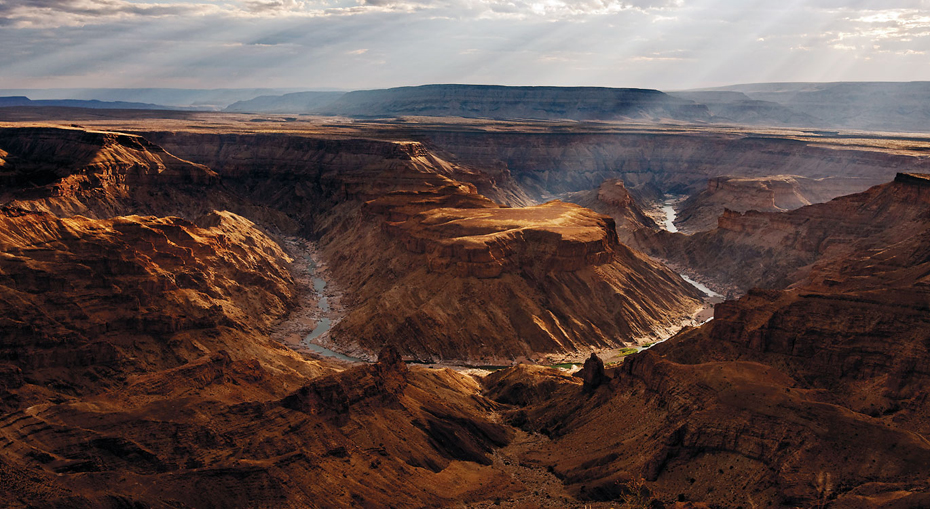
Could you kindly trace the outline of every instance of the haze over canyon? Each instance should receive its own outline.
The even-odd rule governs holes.
[[[908,508],[930,504],[930,398],[930,134],[924,134],[930,86],[920,83],[798,83],[746,85],[679,92],[629,88],[438,85],[344,92],[283,89],[13,90],[0,100],[0,504],[9,507],[628,507],[755,507]]]

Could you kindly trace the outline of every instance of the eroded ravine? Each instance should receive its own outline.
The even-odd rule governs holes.
[[[344,309],[341,303],[342,295],[327,278],[328,271],[325,263],[321,261],[319,253],[315,245],[308,240],[296,237],[286,237],[282,243],[292,258],[291,271],[299,292],[299,307],[291,312],[287,319],[279,324],[271,334],[272,338],[298,351],[350,363],[371,362],[368,360],[342,354],[324,346],[329,331],[344,315]]]

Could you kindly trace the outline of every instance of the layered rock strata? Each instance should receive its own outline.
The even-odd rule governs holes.
[[[717,229],[690,235],[674,234],[644,230],[636,243],[652,255],[692,269],[696,272],[742,292],[756,286],[764,288],[783,288],[807,278],[815,266],[842,259],[856,253],[881,248],[909,238],[926,226],[926,207],[930,200],[930,187],[924,177],[900,173],[893,182],[873,187],[865,192],[838,198],[826,203],[812,205],[781,213],[748,211],[744,213],[726,211],[718,220]]]

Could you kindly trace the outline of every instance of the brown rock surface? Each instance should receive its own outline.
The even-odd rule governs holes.
[[[3,358],[15,360],[30,382],[72,385],[76,391],[93,379],[107,385],[119,373],[169,368],[221,349],[233,349],[222,340],[225,334],[237,339],[242,333],[265,331],[288,310],[295,293],[286,265],[287,257],[274,242],[256,230],[250,221],[226,212],[217,212],[204,219],[213,226],[203,229],[183,219],[128,216],[99,221],[82,217],[60,219],[50,215],[3,208],[0,212],[0,292],[2,296]],[[193,339],[186,331],[211,328],[217,337]],[[257,354],[239,346],[236,358]]]
[[[789,290],[754,290],[741,299],[717,305],[714,320],[697,329],[689,329],[643,353],[629,357],[613,374],[612,382],[584,399],[577,384],[561,383],[550,400],[534,400],[510,412],[509,420],[527,430],[548,433],[553,439],[548,447],[525,454],[521,460],[550,467],[579,497],[604,500],[622,496],[624,488],[641,475],[655,496],[667,503],[680,499],[728,507],[757,505],[856,507],[909,507],[921,503],[930,470],[930,447],[922,437],[930,428],[925,393],[930,340],[930,294],[927,283],[930,255],[930,227],[923,202],[925,176],[903,175],[895,183],[877,188],[871,199],[890,193],[886,206],[903,211],[908,203],[914,214],[906,223],[911,234],[902,238],[879,237],[888,243],[819,262],[804,281]],[[515,385],[532,386],[535,373],[500,374],[491,396],[508,393]]]
[[[178,132],[149,134],[185,157],[212,166],[233,187],[248,193],[253,200],[274,204],[319,238],[337,284],[346,291],[347,314],[327,336],[335,349],[370,359],[386,341],[403,338],[397,345],[404,355],[419,359],[495,363],[569,352],[594,346],[616,346],[675,327],[698,307],[697,293],[674,274],[619,243],[608,218],[560,201],[527,208],[504,208],[476,191],[502,196],[488,176],[450,163],[432,154],[421,143],[349,138],[315,138],[280,135],[205,135]]]
[[[429,507],[502,496],[525,489],[490,464],[489,452],[509,441],[510,430],[490,420],[495,404],[480,397],[475,380],[447,370],[406,369],[395,349],[384,349],[379,363],[337,373],[328,363],[309,360],[267,338],[268,331],[294,306],[295,290],[284,251],[250,221],[226,211],[189,219],[135,215],[94,218],[7,208],[0,209],[0,503],[6,507],[99,507],[103,506],[224,507],[388,506]],[[91,188],[101,199],[78,193],[76,203],[97,217],[125,208],[163,206],[157,199],[140,205],[133,197],[145,181],[121,189],[123,174],[112,169],[138,168],[122,160],[117,148],[100,175],[115,176],[116,186],[94,181]],[[22,195],[16,203],[70,215],[75,211],[47,205],[61,203],[55,187],[64,179],[100,169],[78,165],[50,178],[32,202]],[[25,149],[12,159],[24,176],[36,174]],[[119,142],[119,136],[90,137],[102,149]],[[43,143],[56,148],[47,131],[38,131]],[[195,186],[187,201],[204,196]],[[76,134],[61,131],[66,142]],[[200,168],[181,161],[182,168]]]
[[[656,230],[659,228],[655,221],[646,214],[626,188],[620,179],[607,179],[596,190],[568,193],[562,198],[602,214],[608,215],[614,219],[618,236],[621,242],[628,245],[634,245],[635,239],[634,233],[644,228]]]
[[[0,186],[0,205],[47,213],[64,217],[77,215],[104,219],[119,215],[174,215],[193,220],[216,210],[230,210],[249,217],[274,229],[294,231],[297,227],[286,216],[263,204],[246,203],[223,185],[215,172],[204,166],[180,159],[138,135],[67,128],[27,127],[0,129]]]
[[[46,403],[6,414],[0,420],[2,502],[8,506],[50,506],[93,507],[116,503],[153,506],[302,507],[312,506],[431,507],[510,496],[524,488],[492,466],[487,453],[509,441],[509,428],[488,421],[487,410],[496,406],[478,395],[475,381],[447,370],[412,369],[409,373],[397,372],[397,365],[370,365],[311,380],[303,387],[282,396],[281,378],[263,366],[254,366],[249,376],[224,367],[225,379],[215,383],[227,391],[205,391],[195,386],[185,374],[168,371],[146,375],[146,384],[183,377],[171,383],[187,386],[168,400],[119,390],[57,403]],[[246,401],[235,399],[235,389],[251,391]],[[256,383],[256,376],[268,380],[264,386]]]
[[[231,190],[279,206],[279,214],[253,218],[267,227],[287,213],[291,226],[317,237],[330,273],[347,292],[348,314],[331,332],[334,342],[379,354],[380,362],[340,371],[325,361],[311,361],[266,339],[267,331],[293,304],[294,290],[283,250],[251,222],[229,212],[195,213],[220,201],[205,191],[227,185],[211,180],[175,186],[196,208],[140,198],[160,186],[142,179],[122,188],[102,184],[113,172],[94,167],[93,193],[113,197],[114,209],[82,190],[76,201],[91,218],[71,216],[79,209],[47,206],[57,183],[91,167],[77,165],[48,180],[35,198],[18,197],[25,209],[3,208],[0,232],[0,506],[308,506],[429,507],[514,501],[568,508],[599,500],[613,507],[641,483],[668,507],[815,506],[827,502],[836,507],[911,507],[925,502],[930,472],[926,394],[928,355],[928,178],[910,174],[861,194],[780,214],[730,213],[710,242],[693,245],[697,262],[794,284],[789,290],[760,290],[718,306],[715,320],[634,356],[589,383],[551,368],[521,365],[488,375],[482,386],[461,373],[404,366],[400,354],[429,358],[505,359],[596,346],[673,321],[694,296],[671,272],[618,242],[611,219],[560,201],[523,209],[504,208],[475,192],[488,182],[513,190],[488,172],[467,183],[466,170],[433,155],[424,144],[363,140],[287,140],[288,136],[264,135],[273,144],[216,151],[215,138],[194,137],[184,143],[217,155],[217,164],[243,157],[242,168],[217,172]],[[734,255],[762,247],[776,259],[761,269]],[[866,171],[878,155],[837,155],[853,172]],[[9,152],[5,145],[0,158],[22,170],[27,150]],[[551,173],[552,190],[582,177]],[[186,218],[119,215],[147,210],[169,217],[177,207]],[[296,145],[273,161],[265,156],[283,143]],[[811,165],[815,147],[792,145]],[[791,144],[745,141],[780,150]],[[3,189],[20,193],[29,183]],[[589,373],[602,372],[592,357]]]
[[[904,240],[925,229],[928,221],[926,208],[930,201],[930,186],[921,178],[909,179],[901,174],[892,182],[874,187],[862,193],[841,197],[826,203],[810,205],[791,211],[780,213],[750,211],[745,213],[727,211],[719,218],[716,230],[689,235],[643,231],[638,243],[650,254],[690,269],[721,284],[743,292],[752,287],[783,288],[807,278],[815,264],[827,264],[851,255],[885,247]]]
[[[64,215],[80,214],[95,217],[105,217],[127,213],[133,199],[150,202],[170,196],[174,189],[206,186],[216,182],[216,174],[207,168],[177,158],[140,137],[121,133],[95,132],[73,129],[35,128],[9,128],[0,130],[0,149],[4,154],[0,169],[6,202],[9,206]],[[141,188],[156,186],[158,197],[137,192]]]
[[[592,392],[599,387],[608,381],[605,372],[604,363],[596,354],[592,353],[590,357],[586,360],[582,369],[579,373],[583,381],[583,387],[585,391]]]
[[[825,202],[837,197],[864,191],[870,186],[883,183],[877,179],[863,178],[831,177],[815,179],[792,175],[779,175],[775,176],[750,178],[726,176],[710,178],[705,190],[691,197],[681,204],[675,224],[684,234],[714,229],[717,225],[718,218],[727,210],[742,212],[753,210],[763,212],[778,212],[792,210],[815,203]]]
[[[658,328],[671,327],[699,307],[696,291],[667,269],[618,243],[611,220],[576,206],[558,202],[522,209],[502,208],[477,195],[452,188],[448,194],[394,193],[367,203],[368,218],[336,228],[322,240],[338,281],[352,301],[348,315],[333,328],[330,338],[344,348],[360,347],[360,354],[370,355],[389,338],[405,338],[397,344],[405,354],[421,359],[467,360],[495,364],[525,357],[572,352],[581,348],[618,346],[651,334]],[[353,246],[373,246],[347,256]]]

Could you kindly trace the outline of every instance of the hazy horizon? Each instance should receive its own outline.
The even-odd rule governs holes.
[[[844,83],[862,84],[873,83],[887,84],[908,83],[930,83],[930,79],[925,80],[852,80],[830,81],[784,81],[729,83],[715,86],[678,89],[651,87],[638,87],[587,85],[511,84],[459,82],[446,82],[401,84],[387,87],[349,88],[317,87],[302,87],[298,86],[284,87],[0,87],[0,92],[21,91],[73,91],[106,90],[122,91],[129,90],[162,90],[207,91],[239,91],[264,90],[282,94],[306,92],[345,92],[386,89],[391,88],[410,88],[439,85],[476,86],[533,87],[578,88],[634,88],[672,92],[718,89],[724,89],[734,87],[749,87],[763,85],[824,85]]]
[[[930,81],[930,0],[795,0],[782,6],[721,0],[550,0],[535,2],[516,0],[185,0],[0,0],[1,88],[288,88],[358,90],[433,83],[628,87],[673,90],[768,82]]]

